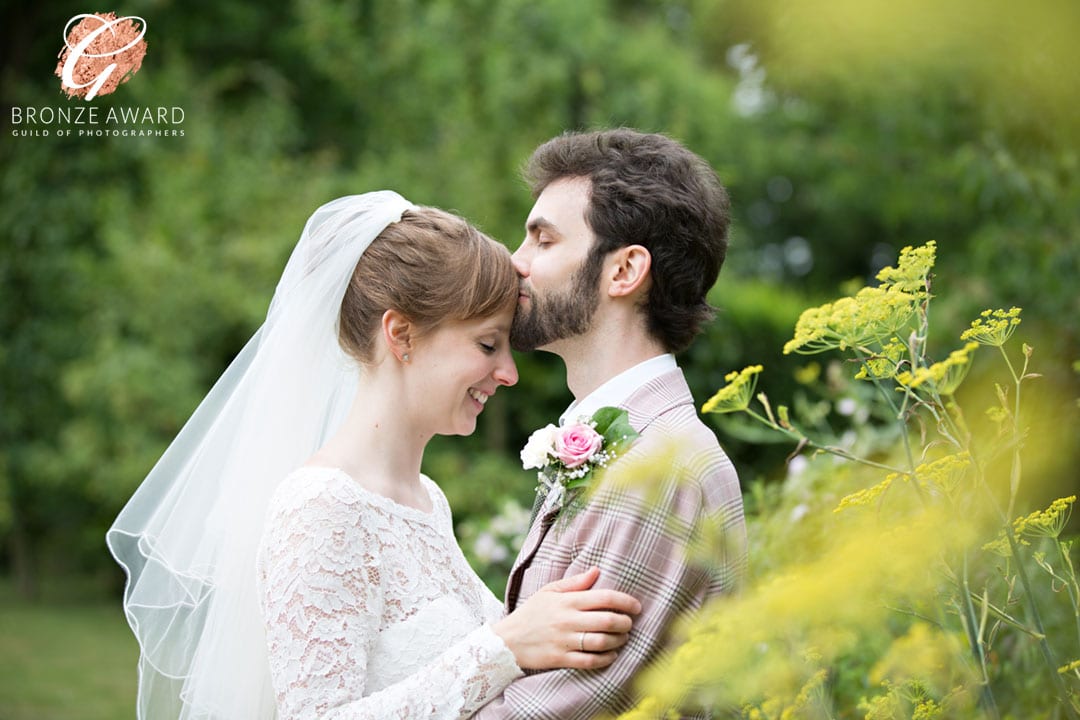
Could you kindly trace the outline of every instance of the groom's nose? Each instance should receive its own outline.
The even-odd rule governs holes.
[[[521,245],[512,255],[512,263],[517,273],[523,278],[528,276],[531,263],[531,254],[527,247],[527,242]]]

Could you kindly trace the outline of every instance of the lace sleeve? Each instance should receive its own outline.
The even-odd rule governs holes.
[[[272,679],[281,719],[332,718],[462,718],[470,716],[521,674],[504,642],[485,624],[451,646],[427,666],[392,685],[364,697],[368,665],[384,613],[383,582],[379,539],[345,498],[337,497],[333,487],[282,487],[273,499],[262,544],[259,575]]]

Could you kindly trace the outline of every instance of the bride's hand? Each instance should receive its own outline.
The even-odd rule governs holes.
[[[630,616],[641,612],[640,603],[632,596],[614,590],[590,589],[600,574],[595,566],[588,571],[547,584],[514,611],[492,626],[513,653],[519,667],[523,669],[545,669],[560,668],[597,669],[610,665],[617,656],[616,650],[624,645],[632,625]]]

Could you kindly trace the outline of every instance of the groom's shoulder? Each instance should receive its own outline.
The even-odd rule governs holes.
[[[635,397],[638,409],[649,408],[652,413],[643,413],[644,421],[637,449],[639,453],[659,458],[686,482],[695,485],[702,485],[708,495],[720,488],[725,494],[739,493],[739,483],[735,468],[722,448],[714,431],[706,425],[697,411],[695,402],[681,369],[675,369],[643,387]]]

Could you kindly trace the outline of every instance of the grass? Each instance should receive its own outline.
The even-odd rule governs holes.
[[[119,602],[65,603],[61,602],[31,603],[14,599],[5,587],[0,596],[0,719],[9,720],[113,720],[135,716],[137,644],[124,618]]]

